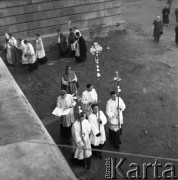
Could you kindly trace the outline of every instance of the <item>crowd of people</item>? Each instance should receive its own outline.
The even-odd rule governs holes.
[[[60,132],[62,141],[68,144],[73,145],[73,152],[71,160],[74,164],[85,166],[88,170],[90,167],[92,157],[102,159],[102,152],[99,150],[102,150],[104,146],[106,141],[106,137],[105,126],[108,121],[109,127],[109,140],[117,150],[121,143],[120,137],[122,133],[123,121],[123,112],[126,107],[124,102],[115,91],[110,91],[110,98],[107,102],[106,107],[106,115],[100,108],[98,96],[97,92],[93,86],[93,85],[88,83],[86,86],[86,90],[82,92],[81,97],[79,97],[78,93],[79,85],[77,76],[70,66],[67,66],[64,74],[61,79],[61,90],[60,95],[57,99],[57,107],[60,109],[69,109],[69,113],[67,115],[63,115],[59,117],[60,127]]]
[[[173,1],[174,0],[167,0],[167,4],[165,6],[162,11],[162,21],[160,16],[157,16],[155,20],[153,22],[154,27],[153,28],[153,34],[154,40],[157,44],[159,42],[160,38],[163,33],[163,26],[168,27],[169,21],[169,17]],[[176,19],[175,36],[175,41],[177,48],[178,46],[178,8],[176,8],[175,13]]]
[[[20,38],[16,39],[11,33],[5,33],[5,38],[6,42],[5,43],[4,48],[6,51],[6,59],[9,65],[13,65],[14,66],[20,64],[28,66],[27,71],[27,73],[30,73],[38,69],[38,65],[46,63],[48,59],[47,60],[46,54],[44,48],[43,41],[39,33],[36,34],[35,48],[29,41]],[[86,43],[80,31],[75,27],[71,28],[69,28],[69,31],[68,38],[62,33],[60,29],[57,30],[57,45],[59,56],[59,58],[66,57],[73,57],[75,58],[77,62],[85,62],[85,61],[87,57],[87,52]]]

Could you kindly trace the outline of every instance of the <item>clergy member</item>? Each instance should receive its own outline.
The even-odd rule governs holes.
[[[62,75],[61,86],[61,90],[67,90],[65,91],[69,94],[76,94],[77,89],[79,86],[78,79],[74,71],[72,71],[70,66],[66,66],[65,71],[66,72]]]
[[[83,112],[79,114],[79,118],[76,120],[72,126],[72,137],[74,149],[74,154],[72,159],[74,163],[75,163],[78,165],[83,165],[88,169],[90,168],[92,151],[91,150],[91,145],[89,136],[91,132],[91,126],[89,122],[86,118],[86,113]],[[88,148],[86,149],[81,149],[83,148]]]
[[[99,110],[98,104],[92,104],[92,112],[89,116],[88,119],[91,125],[92,130],[90,135],[91,145],[92,149],[100,149],[102,150],[104,146],[104,144],[106,140],[105,129],[104,125],[107,123],[107,119],[103,112]],[[93,155],[102,159],[102,153],[97,151],[93,151],[92,153]]]
[[[66,109],[71,108],[70,113],[68,115],[64,115],[60,117],[61,125],[61,137],[66,139],[67,143],[70,143],[71,135],[71,127],[74,121],[74,108],[76,104],[76,103],[73,98],[74,97],[70,94],[66,94],[68,93],[64,90],[61,90],[60,95],[57,100],[57,107],[60,108]]]
[[[87,116],[89,116],[91,112],[91,105],[95,103],[97,103],[98,98],[97,95],[96,91],[93,87],[93,85],[89,84],[87,84],[87,88],[82,94],[82,101],[81,99],[82,105],[82,110],[86,112]]]
[[[43,42],[41,37],[39,33],[37,33],[36,36],[36,57],[39,64],[44,64],[47,60],[47,58],[45,52]]]
[[[37,70],[38,66],[37,68],[36,57],[35,52],[33,47],[32,44],[31,44],[26,40],[24,40],[24,44],[26,45],[26,51],[25,56],[27,59],[28,65],[28,69],[27,73],[29,73],[35,70]]]
[[[123,113],[122,113],[125,109],[126,107],[124,102],[119,96],[119,108],[118,105],[118,98],[115,92],[116,91],[111,91],[110,94],[111,98],[107,101],[106,109],[106,113],[108,117],[109,125],[109,137],[112,142],[116,148],[119,148],[119,144],[121,143],[120,138],[121,133],[122,135],[123,116]]]

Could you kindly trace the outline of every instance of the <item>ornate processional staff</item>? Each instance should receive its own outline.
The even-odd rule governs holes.
[[[101,46],[96,42],[93,44],[95,45],[90,48],[90,53],[95,56],[96,69],[97,83],[98,100],[98,109],[99,107],[98,112],[98,120],[100,121],[100,86],[99,82],[100,78],[101,74],[100,76],[99,61],[98,56],[101,51],[103,50],[102,46]],[[99,123],[99,132],[100,130],[100,122]]]
[[[116,73],[116,77],[114,77],[114,80],[116,84],[116,89],[118,100],[118,126],[120,126],[120,115],[119,102],[119,94],[121,91],[119,83],[121,81],[121,77],[120,79],[119,74],[117,70]]]

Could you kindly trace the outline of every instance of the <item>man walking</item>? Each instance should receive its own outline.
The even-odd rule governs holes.
[[[108,117],[109,127],[109,137],[112,142],[116,148],[119,148],[119,144],[121,143],[120,138],[121,133],[122,134],[123,117],[123,113],[122,112],[124,111],[126,107],[124,102],[120,97],[118,98],[115,92],[116,91],[111,91],[110,94],[111,98],[107,101],[106,109],[106,113]]]
[[[74,149],[74,154],[72,158],[73,162],[78,165],[86,165],[84,166],[88,169],[90,168],[92,151],[91,150],[91,145],[89,136],[91,132],[91,126],[89,122],[86,118],[86,114],[83,112],[79,114],[79,118],[76,120],[72,126],[72,137]],[[86,149],[81,149],[83,148],[88,148]]]
[[[106,141],[105,129],[104,126],[107,122],[107,121],[106,117],[102,111],[99,111],[99,109],[98,104],[92,104],[92,112],[89,116],[88,119],[91,125],[91,129],[92,128],[90,137],[91,143],[91,147],[94,149],[103,149],[105,141]],[[92,153],[94,156],[99,158],[102,159],[102,153],[97,151],[93,151]]]
[[[82,109],[85,113],[86,111],[87,116],[89,116],[91,112],[91,105],[95,103],[97,103],[98,98],[97,95],[96,91],[93,87],[93,85],[89,84],[87,84],[87,90],[85,90],[82,94],[82,101],[81,99],[82,105]]]

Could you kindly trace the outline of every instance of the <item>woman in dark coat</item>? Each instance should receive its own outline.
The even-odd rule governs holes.
[[[168,26],[169,22],[169,18],[170,10],[168,7],[168,5],[167,5],[163,8],[162,12],[163,18],[163,25],[164,25]]]
[[[157,16],[156,21],[155,19],[153,23],[154,27],[153,32],[154,42],[155,40],[158,44],[161,34],[163,34],[163,25],[161,20],[159,16]]]

